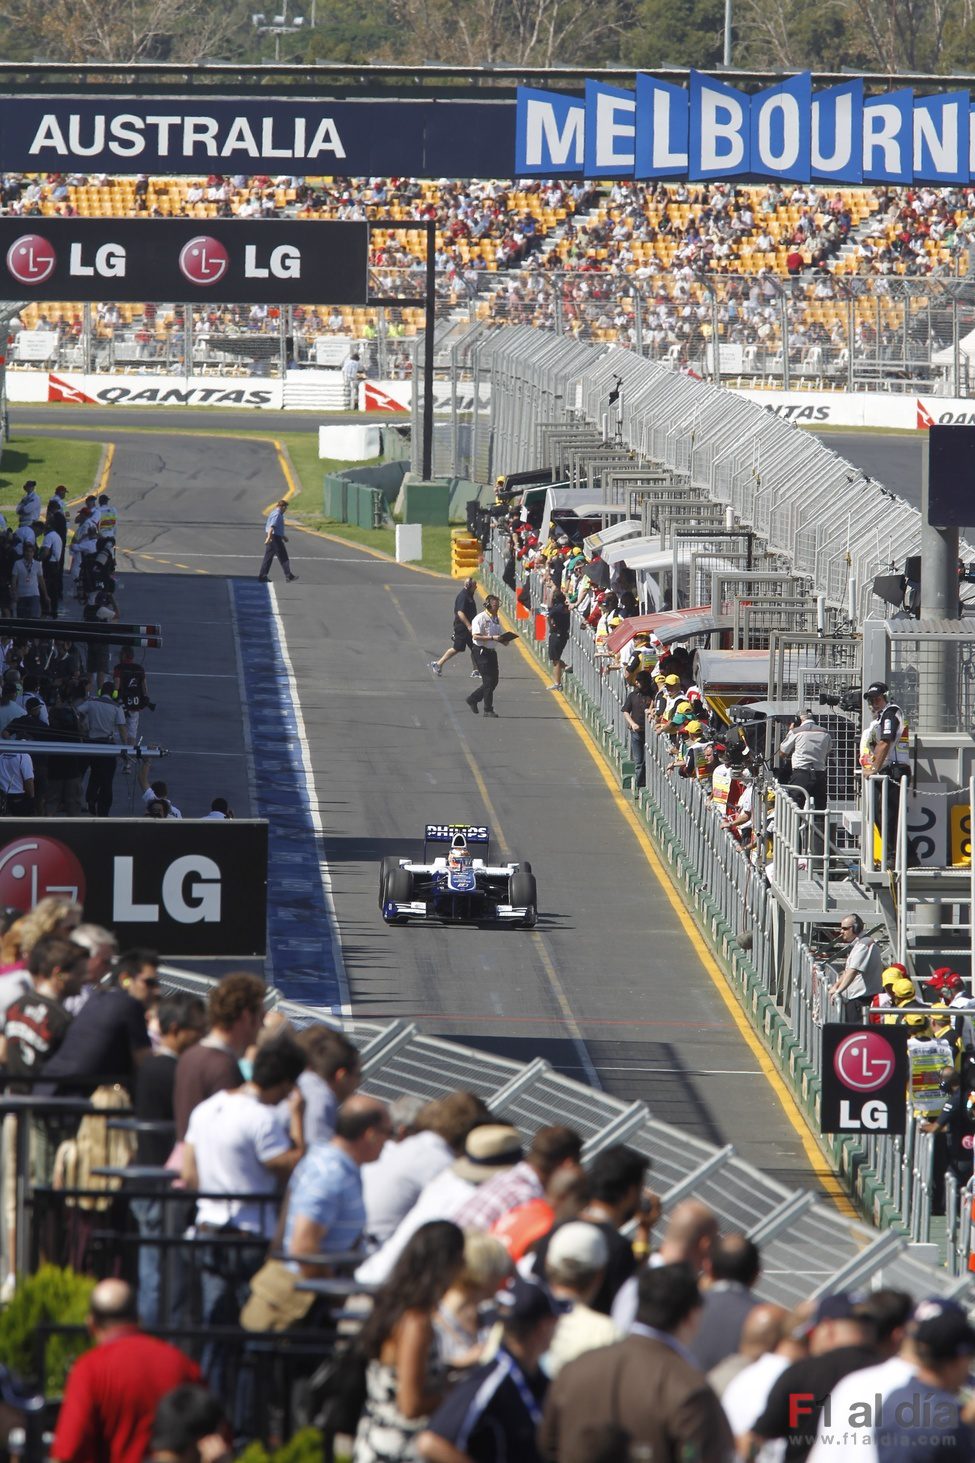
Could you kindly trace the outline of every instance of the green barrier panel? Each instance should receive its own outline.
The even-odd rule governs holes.
[[[339,474],[327,474],[324,479],[323,504],[323,511],[325,516],[339,522],[347,522],[347,504],[348,482]]]
[[[431,525],[447,525],[449,521],[450,487],[447,482],[414,482],[406,483],[404,490],[403,522]]]

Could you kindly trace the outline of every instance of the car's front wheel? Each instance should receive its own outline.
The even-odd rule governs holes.
[[[406,869],[398,866],[390,872],[386,882],[385,901],[392,901],[396,903],[408,903],[412,901],[413,893],[413,883],[412,874]],[[383,917],[387,923],[407,923],[408,916],[400,915],[387,916],[384,909]]]
[[[525,907],[526,912],[523,922],[524,927],[533,928],[537,921],[537,890],[536,881],[533,874],[519,871],[510,878],[509,899],[512,907]]]

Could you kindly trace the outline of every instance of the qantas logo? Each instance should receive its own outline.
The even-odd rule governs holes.
[[[365,382],[363,392],[363,409],[405,414],[408,408],[401,402],[386,392],[375,383]]]
[[[96,399],[52,373],[48,377],[48,402],[97,405]]]

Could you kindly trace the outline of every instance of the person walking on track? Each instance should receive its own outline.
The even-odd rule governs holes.
[[[428,667],[435,676],[441,676],[443,666],[456,655],[462,654],[464,650],[470,650],[472,657],[476,662],[476,655],[472,641],[471,627],[477,612],[476,607],[475,593],[477,582],[475,578],[468,576],[455,599],[452,644],[438,659],[430,662]]]
[[[266,521],[265,552],[258,578],[263,582],[267,582],[274,558],[279,559],[288,582],[295,581],[299,577],[292,572],[286,545],[285,522],[286,500],[282,499],[275,506]]]
[[[508,643],[512,635],[503,633],[498,616],[500,601],[498,597],[489,594],[485,601],[485,608],[473,618],[471,629],[474,648],[482,685],[465,699],[474,714],[478,714],[479,706],[483,700],[484,716],[497,717],[493,704],[494,691],[499,681],[499,667],[497,645]]]

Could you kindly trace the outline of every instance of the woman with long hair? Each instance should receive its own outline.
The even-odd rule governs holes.
[[[464,1264],[464,1236],[459,1227],[448,1221],[435,1221],[420,1227],[408,1242],[385,1285],[377,1293],[372,1311],[360,1333],[358,1345],[367,1362],[365,1406],[356,1435],[353,1463],[410,1463],[419,1457],[414,1448],[415,1439],[440,1401],[445,1387],[445,1373],[433,1321],[443,1296],[456,1279]]]

